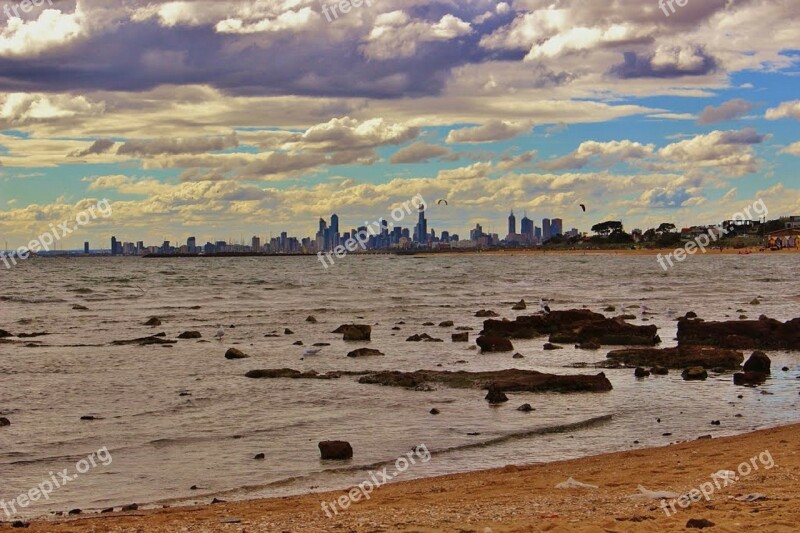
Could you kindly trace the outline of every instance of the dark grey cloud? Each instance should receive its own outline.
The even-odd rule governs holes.
[[[754,104],[742,99],[735,99],[724,103],[718,107],[709,106],[705,108],[698,118],[698,124],[705,125],[729,121],[743,116],[754,108]]]
[[[89,155],[95,155],[102,154],[109,151],[115,144],[114,141],[107,139],[99,139],[92,143],[92,145],[85,149],[80,151],[76,151],[70,154],[69,157],[85,157]]]
[[[687,64],[683,64],[677,59],[673,62],[657,62],[657,53],[641,54],[634,52],[625,52],[623,63],[611,68],[611,74],[624,79],[643,78],[674,78],[686,76],[700,76],[715,72],[719,67],[718,61],[710,55],[700,46],[690,46],[690,51],[696,60]]]

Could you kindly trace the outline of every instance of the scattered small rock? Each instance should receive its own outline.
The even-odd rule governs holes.
[[[548,351],[564,349],[562,348],[564,347],[548,342],[544,344],[543,349]]]
[[[162,323],[160,319],[156,317],[153,317],[143,324],[146,326],[149,326],[154,327],[162,325]]]
[[[259,453],[254,456],[254,460],[264,460],[265,458],[265,454],[263,453]]]
[[[439,327],[452,327],[454,326],[454,322],[450,320],[446,321],[444,321],[440,323],[439,322]]]
[[[294,333],[293,331],[288,328],[285,328],[284,331],[284,335],[293,335]]]
[[[500,390],[492,386],[488,390],[488,392],[485,398],[491,404],[498,404],[503,403],[508,401],[508,397]]]
[[[656,375],[667,375],[669,374],[669,370],[667,368],[658,366],[650,369],[651,374]]]
[[[635,370],[634,374],[636,378],[642,378],[649,377],[651,373],[651,372],[641,367],[637,367]]]
[[[4,427],[12,425],[8,418],[2,417],[0,417],[0,427]]]
[[[305,320],[306,322],[313,323],[317,323],[317,319],[313,316],[308,316]]]
[[[231,348],[226,351],[225,358],[231,360],[248,358],[249,356],[241,351],[235,348]]]
[[[318,443],[322,460],[346,460],[353,457],[353,450],[351,444],[345,441],[323,441]]]
[[[475,317],[483,318],[487,318],[498,317],[499,315],[493,311],[489,310],[481,310],[477,312],[476,311]]]
[[[380,351],[376,349],[366,348],[359,348],[348,353],[346,357],[354,358],[358,357],[375,356],[381,356],[386,355]]]
[[[435,415],[436,415],[440,414],[440,410],[436,408],[432,408],[430,411],[430,414]]]
[[[708,378],[708,374],[706,370],[702,367],[691,367],[685,369],[682,373],[682,378],[687,381],[696,380],[705,380]]]
[[[522,299],[512,307],[512,310],[525,310],[528,308],[524,299]]]
[[[82,513],[82,511],[83,510],[75,508],[77,509],[73,509],[68,512],[68,515],[78,515]]]
[[[523,355],[519,353],[515,353],[512,357],[514,359],[523,359],[524,357]]]
[[[696,519],[692,518],[694,519],[689,519],[686,525],[686,528],[691,529],[702,529],[716,526],[714,525],[716,524],[706,519]]]
[[[180,339],[195,339],[202,338],[202,336],[200,332],[196,331],[187,331],[182,333],[177,337]]]
[[[535,410],[530,404],[526,403],[521,405],[517,408],[518,411],[525,412],[530,412]]]
[[[711,423],[711,425],[719,426],[721,425],[721,421],[719,420],[712,420]]]
[[[469,340],[469,333],[467,332],[461,332],[457,333],[453,333],[451,336],[452,342],[468,342]]]
[[[121,512],[125,512],[134,511],[138,510],[139,506],[135,503],[131,503],[131,504],[123,506],[121,509]]]

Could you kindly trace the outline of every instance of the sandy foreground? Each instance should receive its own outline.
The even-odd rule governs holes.
[[[575,460],[525,466],[508,466],[501,469],[388,484],[374,490],[369,500],[362,499],[328,519],[320,504],[324,500],[330,502],[346,494],[347,490],[282,498],[216,504],[206,506],[71,517],[52,522],[33,522],[27,531],[224,532],[439,532],[508,532],[549,531],[558,532],[685,531],[689,519],[705,519],[716,524],[708,531],[798,531],[800,527],[800,423],[727,438],[703,439],[664,447],[593,456]],[[655,499],[631,499],[640,484],[652,491],[670,491],[686,495],[693,488],[702,489],[703,484],[710,497],[707,502],[698,491],[694,498],[701,500],[682,510],[678,501],[668,517]],[[599,488],[556,489],[556,485],[571,477]],[[721,470],[734,470],[739,480],[730,481],[711,475]],[[755,494],[766,496],[758,501],[740,501],[735,498]],[[759,466],[745,475],[742,463]],[[11,530],[7,523],[0,530]]]

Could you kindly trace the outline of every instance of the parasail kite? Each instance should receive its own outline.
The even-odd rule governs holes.
[[[450,205],[446,199],[439,199],[437,203],[437,205],[441,205],[443,203],[448,206]]]
[[[579,204],[582,209],[582,210],[585,214],[586,211],[586,207],[585,204]]]

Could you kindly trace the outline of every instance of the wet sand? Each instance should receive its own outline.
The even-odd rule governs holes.
[[[574,460],[526,466],[509,466],[501,469],[386,484],[331,518],[322,510],[321,501],[332,502],[347,493],[343,491],[289,497],[149,511],[72,517],[53,522],[33,522],[27,531],[156,532],[188,531],[275,532],[425,532],[454,531],[478,533],[544,531],[685,531],[689,519],[707,519],[716,525],[708,531],[796,531],[800,522],[800,423],[731,437],[698,440],[664,447],[593,456]],[[669,491],[684,494],[713,480],[712,474],[721,470],[738,470],[743,461],[759,467],[730,484],[720,479],[708,501],[702,499],[683,510],[677,502],[669,517],[654,499],[630,499],[640,484],[652,491]],[[599,488],[559,489],[554,487],[570,477]],[[752,502],[734,499],[757,493],[767,498]],[[11,530],[7,523],[1,530]]]

